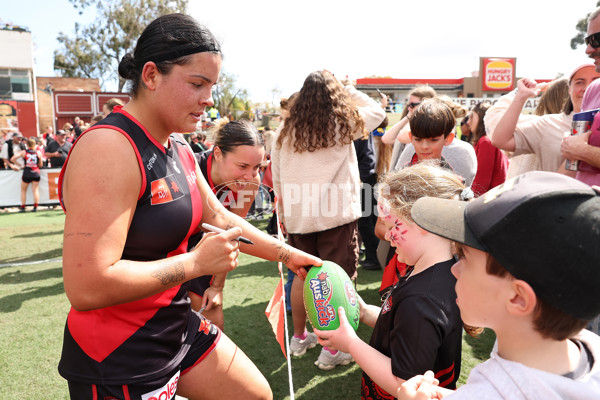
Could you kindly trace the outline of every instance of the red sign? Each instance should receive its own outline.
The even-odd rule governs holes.
[[[506,91],[505,92],[513,90],[515,85],[515,72],[516,58],[482,58],[482,90],[485,91]]]

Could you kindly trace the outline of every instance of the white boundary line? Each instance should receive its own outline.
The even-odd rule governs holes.
[[[10,263],[0,264],[0,268],[15,267],[30,265],[47,263],[54,262],[58,262],[62,261],[62,258],[53,258],[55,259],[50,259],[34,261],[24,262],[14,263]]]

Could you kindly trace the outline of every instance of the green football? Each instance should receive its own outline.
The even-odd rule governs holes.
[[[336,330],[340,325],[338,309],[341,305],[345,310],[347,319],[355,331],[358,327],[360,313],[357,295],[353,284],[346,272],[338,265],[329,261],[325,261],[321,267],[311,267],[305,280],[303,289],[305,310],[312,327],[321,330]]]

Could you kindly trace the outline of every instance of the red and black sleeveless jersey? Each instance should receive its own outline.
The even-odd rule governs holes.
[[[25,165],[23,173],[23,177],[38,177],[40,173],[40,169],[38,164],[39,160],[38,154],[36,150],[27,149],[25,157]]]
[[[62,355],[59,365],[59,373],[68,380],[100,384],[128,384],[148,380],[169,372],[176,368],[186,353],[198,327],[197,319],[189,318],[191,312],[186,283],[148,298],[91,311],[82,312],[71,309],[66,322]],[[168,148],[157,142],[138,121],[118,106],[101,124],[95,125],[80,136],[74,145],[74,152],[79,140],[93,130],[107,128],[121,132],[130,142],[137,157],[142,177],[142,183],[135,212],[127,236],[122,259],[138,261],[154,261],[186,252],[188,238],[200,223],[202,212],[202,203],[196,183],[195,158],[179,134],[170,135]],[[63,174],[68,163],[68,158],[61,172],[59,184],[59,196],[64,209],[62,194]]]
[[[442,387],[454,390],[460,374],[462,337],[462,324],[454,290],[456,279],[451,272],[451,268],[455,261],[449,260],[434,265],[415,275],[405,275],[393,288],[383,304],[369,343],[374,348],[391,358],[392,373],[399,378],[406,380],[430,370],[434,372]],[[376,400],[381,399],[394,399],[395,395],[390,394],[376,384],[367,374],[363,372],[362,383],[362,399]]]
[[[237,193],[232,191],[225,185],[216,186],[212,180],[211,173],[214,156],[213,155],[213,150],[209,150],[201,153],[195,153],[195,156],[198,162],[201,171],[213,192],[226,209],[230,209],[230,206],[237,201]]]
[[[199,165],[200,170],[213,192],[226,209],[229,210],[231,205],[237,201],[237,193],[232,191],[225,185],[215,186],[211,176],[213,157],[213,149],[199,153],[193,153]],[[204,232],[198,228],[194,233],[188,242],[188,251],[191,251],[203,237]],[[205,287],[199,288],[197,285],[199,277],[192,284],[192,292],[202,295],[204,292]]]

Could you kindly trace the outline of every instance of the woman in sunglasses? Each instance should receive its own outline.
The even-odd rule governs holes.
[[[596,124],[592,124],[591,130],[583,135],[571,135],[564,137],[561,146],[561,153],[564,158],[570,160],[580,160],[579,167],[577,172],[575,178],[590,185],[600,185],[600,133],[597,128]],[[585,39],[586,46],[586,54],[593,59],[596,66],[596,70],[600,69],[600,8],[597,8],[588,18],[588,35]],[[582,103],[582,111],[588,111],[600,108],[600,81],[593,81],[586,90]],[[600,330],[600,317],[595,320],[594,331],[597,334]]]

